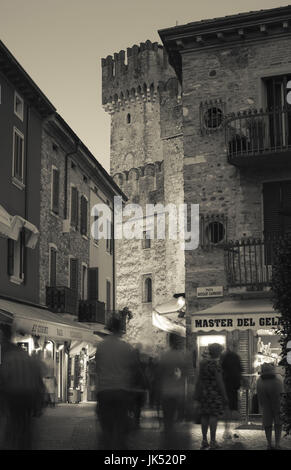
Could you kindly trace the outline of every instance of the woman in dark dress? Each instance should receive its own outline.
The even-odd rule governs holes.
[[[202,361],[200,365],[200,371],[195,393],[194,399],[199,402],[199,407],[201,415],[201,423],[203,440],[202,441],[201,449],[207,449],[209,446],[207,436],[209,426],[210,428],[210,449],[217,449],[219,447],[216,441],[216,432],[218,419],[223,413],[228,401],[226,392],[222,376],[220,361],[220,357],[223,349],[221,345],[217,343],[215,343],[208,346],[209,354],[209,358]]]

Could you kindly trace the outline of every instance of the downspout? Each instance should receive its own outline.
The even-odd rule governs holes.
[[[27,103],[26,112],[26,129],[25,134],[26,132],[25,143],[25,198],[24,205],[25,203],[24,212],[24,216],[25,220],[28,220],[28,197],[27,190],[28,186],[27,182],[28,172],[28,144],[29,136],[28,138],[29,132],[29,121],[30,111],[30,107]]]
[[[71,152],[65,155],[65,165],[64,184],[64,219],[67,219],[67,215],[68,209],[67,211],[68,206],[67,201],[67,197],[68,189],[67,191],[68,175],[68,157],[76,154],[78,151],[79,144],[80,140],[76,140],[78,141],[75,144],[75,149]]]

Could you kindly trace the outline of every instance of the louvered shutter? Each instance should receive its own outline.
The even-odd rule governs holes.
[[[99,280],[98,277],[98,268],[89,268],[88,273],[88,299],[91,300],[98,300],[99,296],[98,287]]]
[[[76,187],[72,187],[71,190],[71,224],[72,226],[77,228],[78,224],[78,197],[79,197],[77,188]]]
[[[50,251],[50,285],[51,287],[56,286],[56,259],[57,253],[55,249],[56,248],[51,248]]]
[[[110,311],[111,309],[111,283],[108,281],[106,281],[106,307],[107,311]]]
[[[283,232],[286,233],[291,233],[291,181],[285,181],[281,183],[282,205],[282,214]]]
[[[52,209],[57,215],[59,212],[59,172],[57,169],[53,169],[53,173],[52,192],[53,192],[52,197]]]
[[[70,288],[74,290],[74,291],[78,291],[78,260],[75,258],[71,258],[70,261]]]
[[[264,230],[265,238],[273,234],[277,235],[281,233],[282,229],[282,214],[280,213],[281,209],[281,188],[280,183],[274,182],[270,183],[263,184],[263,196],[264,218]]]
[[[83,235],[87,235],[87,200],[83,195],[81,198],[81,234]]]
[[[10,239],[8,239],[8,250],[7,267],[8,275],[10,275],[10,276],[14,274],[14,241]]]

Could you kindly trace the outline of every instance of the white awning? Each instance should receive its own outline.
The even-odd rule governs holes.
[[[209,308],[192,314],[192,332],[204,332],[225,330],[227,331],[240,330],[276,329],[280,324],[280,314],[274,310],[271,302],[267,299],[256,299],[252,300],[234,300],[221,302]]]
[[[176,298],[165,303],[157,305],[154,309],[152,313],[152,324],[156,327],[168,333],[173,333],[185,337],[186,335],[185,318],[178,318],[179,311],[183,308],[185,304],[185,300],[181,298],[176,299]]]
[[[13,316],[13,325],[17,331],[22,331],[29,334],[40,336],[44,336],[51,339],[61,341],[84,341],[94,344],[103,340],[98,336],[89,328],[73,320],[64,319],[61,314],[54,313],[44,308],[37,307],[4,299],[0,299],[0,312],[12,314]]]
[[[39,235],[39,231],[36,226],[31,223],[18,215],[12,216],[0,205],[0,236],[11,239],[17,241],[19,237],[20,231],[24,228],[26,229],[27,233],[26,232],[25,243],[26,247],[34,249],[37,243]]]

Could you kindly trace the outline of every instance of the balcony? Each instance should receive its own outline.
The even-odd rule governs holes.
[[[230,287],[245,287],[251,290],[263,290],[263,287],[270,286],[272,278],[272,265],[274,257],[274,253],[276,242],[276,238],[270,238],[266,240],[260,239],[251,239],[228,242],[225,246],[225,267],[228,285]]]
[[[98,323],[105,325],[106,322],[105,303],[101,302],[97,300],[81,300],[79,303],[79,311],[78,320],[79,322]]]
[[[240,167],[258,167],[262,166],[277,167],[282,165],[287,166],[291,166],[291,107],[287,108],[268,110],[264,111],[255,109],[231,115],[227,117],[225,121],[226,139],[226,144],[228,151],[228,162],[233,165]]]
[[[72,289],[65,286],[55,286],[51,287],[47,286],[46,289],[46,304],[49,309],[54,312],[63,313],[67,313],[75,315],[77,314],[77,307],[78,301],[77,292]]]

